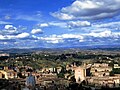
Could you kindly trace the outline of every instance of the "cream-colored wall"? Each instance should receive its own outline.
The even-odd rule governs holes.
[[[82,82],[84,79],[85,81],[86,73],[86,69],[81,67],[79,67],[75,69],[75,78],[77,83]],[[80,78],[80,82],[79,80]]]
[[[8,79],[7,71],[6,73],[4,70],[0,70],[1,73],[5,75],[5,79]]]

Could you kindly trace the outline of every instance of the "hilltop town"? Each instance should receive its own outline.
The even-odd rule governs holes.
[[[57,50],[53,50],[49,49],[51,50],[42,50],[24,53],[5,53],[1,52],[0,57],[0,89],[11,90],[24,90],[25,86],[25,81],[31,71],[34,76],[35,76],[36,80],[36,90],[86,90],[91,89],[101,90],[107,88],[115,89],[119,89],[120,87],[120,51],[116,50],[117,51],[99,50],[87,50],[75,49]]]

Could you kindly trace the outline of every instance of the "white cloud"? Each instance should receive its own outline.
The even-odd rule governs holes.
[[[20,39],[26,38],[30,36],[30,34],[25,32],[17,35],[0,35],[0,39],[2,40],[6,40],[17,39],[17,38]]]
[[[18,28],[17,28],[12,25],[5,25],[4,28],[5,29],[1,31],[2,34],[7,35],[11,35],[18,34],[19,33]]]
[[[91,25],[91,23],[87,21],[83,21],[77,20],[78,21],[74,21],[60,22],[54,22],[56,21],[52,22],[45,23],[41,24],[37,24],[41,27],[43,27],[54,26],[62,28],[73,28],[86,27]]]
[[[90,26],[92,24],[90,22],[86,21],[71,21],[68,23],[68,27],[71,28],[83,27]]]
[[[57,40],[61,40],[62,38],[61,37],[57,37],[57,35],[52,35],[48,37],[41,37],[42,40],[53,40],[51,41]]]
[[[38,38],[38,37],[34,35],[31,36],[36,39]]]
[[[101,38],[105,37],[108,38],[112,38],[117,39],[115,38],[120,38],[120,32],[113,32],[109,30],[105,30],[105,31],[96,32],[92,32],[88,34],[84,35],[85,36],[89,36],[87,37],[92,36],[96,38],[98,37]]]
[[[68,41],[72,39],[78,39],[80,41],[78,42],[83,42],[84,41],[84,37],[82,35],[76,34],[63,34],[61,35],[53,35],[46,37],[42,37],[39,39],[46,41],[48,43],[55,43],[53,44],[58,43],[63,43],[65,39],[68,39]]]
[[[20,34],[19,34],[16,36],[14,37],[19,38],[25,38],[30,36],[30,34],[25,32],[24,32]]]
[[[112,34],[112,32],[108,30],[102,32],[96,33],[93,32],[89,34],[90,36],[99,37],[110,37]]]
[[[16,36],[12,35],[0,35],[0,40],[5,40],[16,39]]]
[[[7,35],[5,36],[7,40],[8,38],[9,40],[12,39],[16,39],[16,36],[14,35]]]
[[[38,26],[42,27],[46,27],[50,26],[46,23],[40,23],[42,24],[38,24]]]
[[[51,15],[60,19],[65,20],[80,19],[99,19],[109,17],[111,17],[115,15],[120,12],[120,0],[99,0],[101,1],[95,0],[77,0],[73,2],[70,6],[64,7],[59,11],[52,13]]]
[[[8,30],[8,29],[11,30],[16,30],[17,28],[12,25],[5,25],[5,27],[4,28]]]
[[[101,28],[110,27],[108,28],[113,27],[117,27],[115,28],[120,27],[120,21],[115,21],[117,22],[112,22],[99,24],[93,25],[93,27]]]
[[[7,42],[3,42],[4,45],[7,45],[9,43]]]
[[[51,26],[55,26],[63,28],[67,28],[67,23],[65,22],[49,22],[50,27]]]
[[[5,38],[5,36],[1,35],[0,36],[0,40],[6,39]]]
[[[33,34],[43,33],[42,29],[34,29],[30,32]]]
[[[57,35],[52,35],[48,37],[42,37],[39,39],[46,41],[48,43],[52,43],[56,44],[64,41],[63,40],[61,37],[57,37]]]
[[[112,37],[116,38],[120,38],[120,32],[114,32],[114,36]]]
[[[5,25],[5,27],[3,28],[8,29],[13,27],[13,25],[12,25]]]
[[[78,34],[61,34],[63,35],[58,35],[58,37],[60,37],[64,39],[69,38],[73,38],[80,39],[84,39],[84,37],[82,35]]]
[[[51,13],[51,15],[58,18],[58,19],[65,20],[70,20],[74,18],[74,16],[72,15],[67,15],[69,14],[55,12],[56,13]]]
[[[50,40],[48,41],[47,42],[47,43],[51,43],[56,44],[64,41],[60,40]]]
[[[48,40],[59,40],[64,39],[71,38],[84,39],[84,37],[82,35],[78,34],[64,34],[60,35],[52,35],[48,37],[44,38],[41,39]]]

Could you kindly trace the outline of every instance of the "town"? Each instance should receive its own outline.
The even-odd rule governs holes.
[[[118,51],[97,50],[88,50],[72,49],[68,49],[66,50],[62,50],[58,51],[54,50],[45,50],[37,51],[26,53],[5,53],[1,52],[0,57],[0,89],[3,90],[27,90],[25,85],[26,77],[28,77],[29,73],[32,72],[32,75],[35,76],[36,82],[36,87],[35,85],[36,90],[89,90],[95,90],[114,89],[112,90],[120,89],[120,52]]]

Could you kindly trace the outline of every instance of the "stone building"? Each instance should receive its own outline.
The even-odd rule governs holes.
[[[104,63],[100,64],[101,63],[94,63],[91,67],[90,74],[91,72],[92,76],[102,77],[105,76],[109,76],[111,71],[112,71],[112,66],[111,68],[108,64]]]
[[[120,74],[114,74],[112,77],[110,74],[111,71],[113,70],[112,67],[111,68],[108,64],[104,63],[100,64],[102,63],[96,63],[92,64],[88,69],[87,65],[79,67],[78,66],[75,70],[75,78],[77,83],[79,83],[83,81],[83,80],[87,81],[87,83],[97,86],[107,86],[112,87],[119,86],[120,82]],[[88,76],[88,74],[86,73],[90,72],[90,76]],[[118,66],[117,64],[116,66]]]
[[[75,78],[77,83],[79,83],[86,79],[86,68],[84,67],[77,67],[75,70]]]
[[[6,79],[13,78],[17,78],[17,72],[12,71],[14,70],[10,70],[4,71],[6,70],[0,70],[0,78],[5,78]]]

